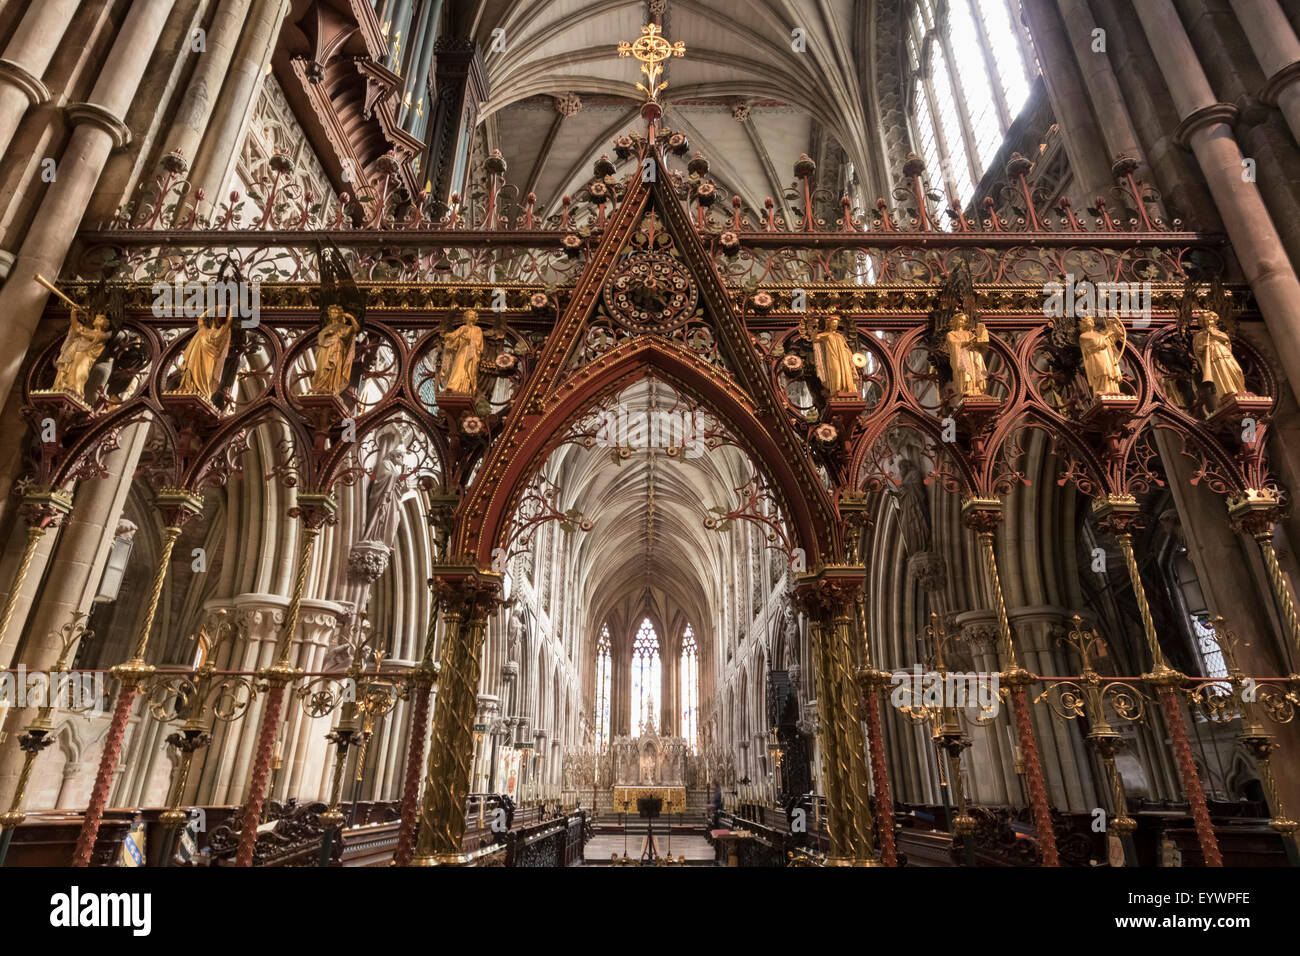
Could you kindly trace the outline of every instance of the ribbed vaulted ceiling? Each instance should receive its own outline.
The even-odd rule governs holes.
[[[819,162],[819,183],[837,196],[845,188],[846,162],[871,189],[875,188],[876,131],[870,128],[865,85],[871,3],[861,0],[830,0],[798,5],[777,0],[679,0],[649,4],[632,0],[484,0],[473,29],[485,53],[492,94],[483,109],[483,147],[501,149],[510,166],[510,181],[535,193],[546,210],[589,178],[593,161],[609,149],[613,136],[641,126],[636,110],[645,97],[634,86],[639,77],[636,61],[616,56],[617,42],[638,38],[643,25],[657,18],[669,40],[686,43],[686,57],[667,62],[664,123],[681,132],[712,162],[715,176],[757,210],[770,195],[781,212],[795,161],[805,151]],[[557,108],[557,99],[575,93],[582,106],[566,117]],[[504,29],[505,51],[492,52],[493,29]],[[794,50],[796,29],[803,31],[804,51]]]

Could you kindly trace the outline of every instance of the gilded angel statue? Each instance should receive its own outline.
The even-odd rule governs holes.
[[[205,311],[198,319],[196,332],[186,346],[182,358],[182,376],[176,391],[183,394],[195,394],[209,402],[220,385],[220,380],[230,343],[233,320],[233,309],[228,309],[225,321],[219,321],[216,315],[209,317]]]
[[[1241,366],[1232,353],[1230,336],[1220,325],[1219,316],[1211,310],[1197,310],[1195,314],[1201,329],[1193,338],[1193,351],[1201,367],[1201,380],[1214,386],[1216,405],[1229,395],[1243,394],[1247,391]]]
[[[1126,332],[1121,321],[1112,317],[1107,319],[1105,329],[1098,330],[1092,316],[1081,316],[1078,321],[1078,342],[1082,353],[1085,376],[1094,397],[1123,395],[1122,386],[1124,377],[1120,361],[1126,340]]]
[[[984,358],[979,347],[990,340],[984,323],[973,324],[966,312],[958,311],[953,314],[949,330],[944,337],[943,348],[948,357],[952,369],[954,385],[958,396],[987,396],[987,370]]]
[[[483,331],[478,327],[478,312],[473,309],[466,309],[463,315],[463,324],[458,328],[443,335],[443,349],[439,374],[440,391],[474,394],[477,389],[479,363],[484,347]]]
[[[311,393],[339,395],[347,388],[351,377],[352,366],[355,358],[355,342],[359,327],[357,318],[337,304],[331,304],[326,307],[325,316],[317,336],[315,347],[316,366],[311,381]]]
[[[847,394],[856,395],[859,391],[857,366],[843,334],[838,331],[839,318],[833,315],[826,318],[824,329],[809,336],[813,343],[815,366],[818,378],[831,396]]]
[[[58,356],[55,361],[56,375],[51,391],[62,392],[83,400],[87,381],[94,366],[99,359],[112,335],[111,325],[106,314],[98,308],[88,323],[89,310],[78,305],[38,274],[35,279],[69,305],[69,325]]]

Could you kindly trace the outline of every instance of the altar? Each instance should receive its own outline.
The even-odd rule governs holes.
[[[621,813],[638,814],[638,800],[648,798],[656,798],[662,801],[661,814],[679,814],[686,811],[686,790],[684,786],[615,786],[613,789],[614,809]]]

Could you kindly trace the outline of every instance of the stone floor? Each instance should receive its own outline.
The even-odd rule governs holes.
[[[688,863],[714,862],[715,851],[703,836],[688,834],[671,834],[657,832],[655,836],[660,856],[671,854],[675,858],[684,855]],[[611,855],[623,856],[625,848],[625,838],[623,833],[600,833],[588,842],[584,851],[584,860],[589,863],[609,863]],[[644,833],[627,833],[626,838],[626,851],[629,856],[640,857]]]

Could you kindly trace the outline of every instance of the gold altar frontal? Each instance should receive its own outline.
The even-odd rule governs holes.
[[[686,806],[686,791],[684,787],[633,786],[615,786],[613,789],[614,807],[616,811],[627,813],[637,813],[637,801],[642,798],[658,798],[662,800],[662,814],[684,813]]]

